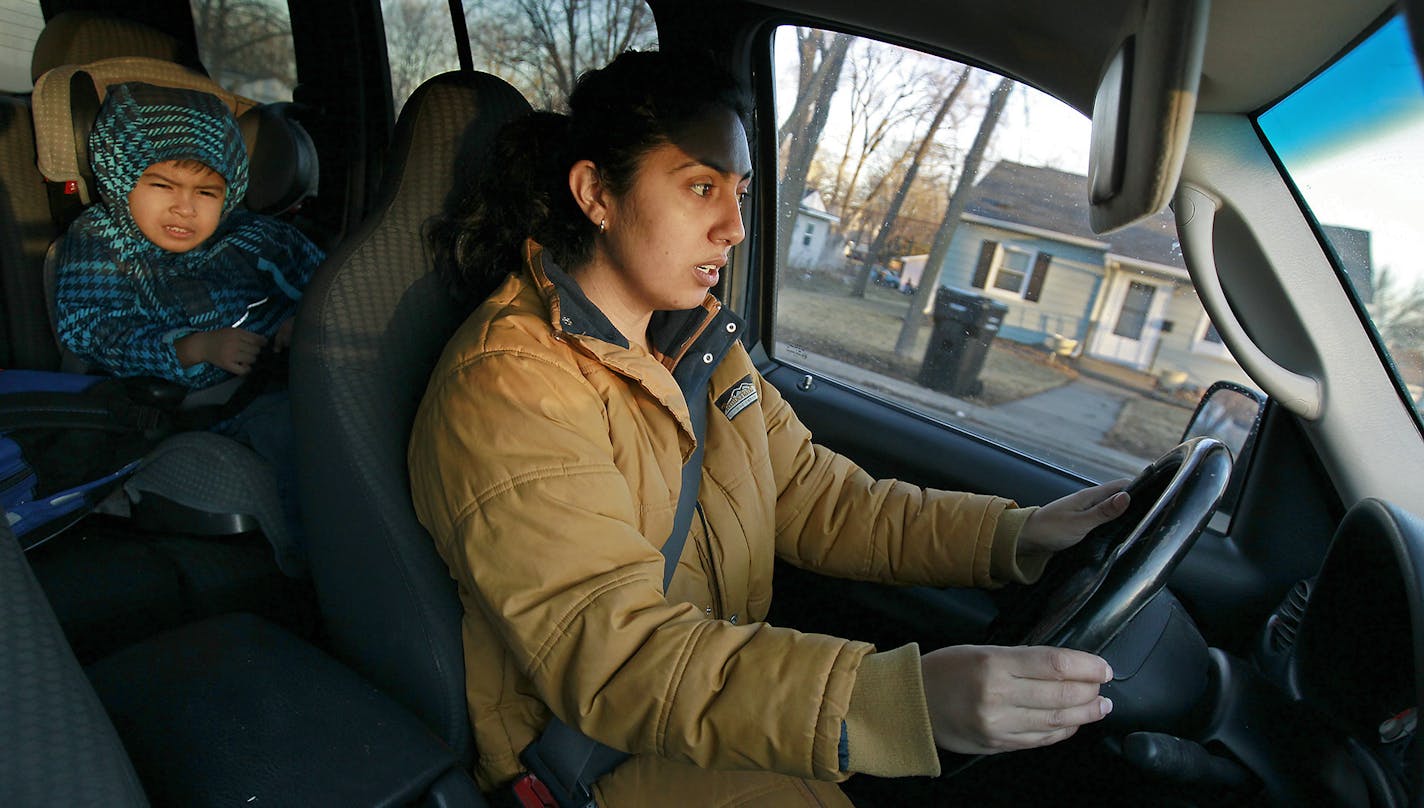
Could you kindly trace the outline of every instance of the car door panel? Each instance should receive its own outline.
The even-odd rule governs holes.
[[[764,377],[780,391],[818,442],[853,459],[873,476],[897,478],[925,486],[1012,496],[1023,504],[1040,504],[1079,488],[1083,483],[1064,473],[977,438],[791,366],[764,359],[759,365]],[[830,579],[785,565],[778,568],[772,621],[810,630],[847,635],[889,648],[916,640],[925,648],[979,641],[997,612],[994,596],[983,590],[950,588],[902,587]]]

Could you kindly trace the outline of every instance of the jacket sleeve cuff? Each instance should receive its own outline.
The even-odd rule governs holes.
[[[994,532],[991,560],[991,576],[996,582],[1003,583],[1009,582],[1027,584],[1036,582],[1052,554],[1045,552],[1018,553],[1018,538],[1030,515],[1036,511],[1037,507],[1005,509],[999,516]]]
[[[937,776],[940,772],[939,760],[933,736],[924,692],[918,647],[913,642],[894,650],[865,656],[860,663],[845,719],[845,730],[848,771],[884,777],[920,776]]]

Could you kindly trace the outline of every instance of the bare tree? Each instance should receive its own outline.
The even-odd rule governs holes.
[[[859,53],[851,60],[849,129],[826,204],[833,209],[847,201],[859,183],[861,174],[869,157],[879,149],[894,127],[913,113],[906,102],[914,97],[916,91],[913,81],[902,81],[896,75],[905,60],[906,52],[898,48],[888,48],[867,40],[858,48]]]
[[[382,0],[382,7],[393,96],[398,109],[420,83],[440,72],[458,67],[454,43],[451,38],[450,10],[448,3],[438,0]]]
[[[482,62],[525,92],[535,103],[548,109],[568,96],[581,72],[602,66],[627,49],[656,44],[655,22],[644,0],[491,0],[480,9],[470,28],[472,46],[481,52]]]
[[[911,353],[922,322],[931,312],[943,264],[970,196],[982,162],[1000,118],[1015,85],[1014,80],[1004,77],[991,93],[988,107],[965,160],[964,166],[927,259],[925,269],[905,317],[895,346],[896,354],[908,357]]]
[[[1374,277],[1373,299],[1366,307],[1382,340],[1392,352],[1401,348],[1417,350],[1424,346],[1424,279],[1416,279],[1407,286],[1391,267],[1385,265]]]
[[[972,69],[966,66],[960,72],[954,83],[944,95],[924,135],[917,143],[908,168],[891,202],[873,243],[865,255],[863,265],[850,295],[863,298],[873,266],[882,259],[884,251],[900,209],[916,178],[921,164],[935,142],[938,130],[962,91],[968,82]]]
[[[815,31],[818,43],[814,51],[802,45],[802,76],[806,74],[805,59],[811,57],[816,62],[807,84],[800,86],[792,114],[782,129],[785,145],[784,171],[778,191],[777,234],[778,266],[786,266],[793,228],[800,203],[806,192],[807,178],[829,114],[832,99],[836,92],[851,38],[843,34]],[[792,129],[792,124],[797,118],[799,109],[804,115],[803,122]]]
[[[295,60],[289,19],[284,5],[279,5],[273,0],[193,0],[193,21],[204,64],[213,79],[230,90],[266,101],[289,97],[295,84]]]

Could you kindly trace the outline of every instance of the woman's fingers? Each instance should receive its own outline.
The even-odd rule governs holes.
[[[923,656],[921,661],[926,698],[937,743],[947,750],[970,753],[991,753],[1042,745],[1069,737],[1078,726],[1100,720],[1112,710],[1112,702],[1098,694],[1099,685],[1111,678],[1111,668],[1099,657],[1079,651],[1047,647],[991,647],[959,646],[936,650]]]

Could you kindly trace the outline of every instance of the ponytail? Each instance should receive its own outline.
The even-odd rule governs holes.
[[[570,245],[577,247],[579,224],[584,220],[567,189],[570,118],[557,113],[533,112],[506,124],[495,138],[487,168],[447,209],[428,223],[427,234],[437,268],[458,300],[472,308],[494,291],[508,274],[520,271],[523,244],[530,236],[541,243],[556,261],[564,265],[585,255],[591,247],[591,233],[586,236],[587,246],[570,254]]]

